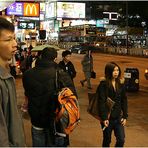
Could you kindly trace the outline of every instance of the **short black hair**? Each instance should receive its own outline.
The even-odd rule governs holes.
[[[62,57],[66,57],[67,55],[71,55],[71,52],[68,50],[66,50],[62,52]]]
[[[57,50],[56,52],[55,48],[47,47],[43,49],[41,53],[41,59],[43,59],[47,60],[52,61],[56,58],[57,58]]]
[[[2,30],[8,30],[12,32],[14,32],[15,29],[13,24],[9,21],[3,17],[0,17],[0,34]]]

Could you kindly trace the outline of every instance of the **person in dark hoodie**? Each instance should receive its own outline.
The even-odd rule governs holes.
[[[126,121],[128,116],[128,107],[127,98],[125,90],[124,81],[125,80],[121,79],[121,72],[120,68],[117,64],[113,62],[110,62],[106,64],[105,69],[105,79],[101,81],[97,89],[98,98],[99,106],[99,115],[101,119],[101,123],[103,134],[103,141],[102,146],[105,147],[109,147],[111,142],[112,132],[113,131],[116,138],[116,142],[115,147],[123,147],[125,142],[125,135],[124,126],[126,125]],[[106,105],[106,101],[108,97],[113,101],[115,102],[111,110],[109,111],[107,106]],[[108,113],[110,112],[110,117],[108,117]]]
[[[58,64],[55,62],[57,57],[57,51],[53,48],[47,47],[42,50],[40,57],[37,60],[34,68],[28,70],[24,73],[23,78],[23,85],[25,90],[25,94],[28,99],[28,112],[31,118],[32,130],[32,139],[33,145],[31,146],[38,147],[56,146],[55,141],[55,127],[54,123],[55,117],[55,112],[58,104],[55,95],[57,92],[56,80],[57,78],[57,70],[61,72],[58,72],[58,87],[61,88],[66,87],[70,88],[73,92],[75,95],[76,93],[75,88],[71,79],[70,76],[61,69],[58,68]]]

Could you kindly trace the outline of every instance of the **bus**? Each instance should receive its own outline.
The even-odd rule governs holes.
[[[58,37],[59,46],[64,46],[65,48],[69,48],[73,46],[74,45],[89,45],[97,47],[101,47],[105,46],[106,42],[105,44],[106,36],[106,32],[105,28],[101,27],[96,27],[96,25],[85,24],[83,25],[70,26],[64,27],[60,27],[59,30],[59,39]]]

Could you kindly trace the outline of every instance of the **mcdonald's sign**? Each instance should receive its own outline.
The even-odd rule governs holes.
[[[24,14],[22,15],[27,16],[39,17],[40,10],[40,6],[39,3],[24,3]]]

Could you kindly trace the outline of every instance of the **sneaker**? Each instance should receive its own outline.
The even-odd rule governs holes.
[[[84,86],[84,82],[80,81],[80,82],[82,86],[83,88]]]

